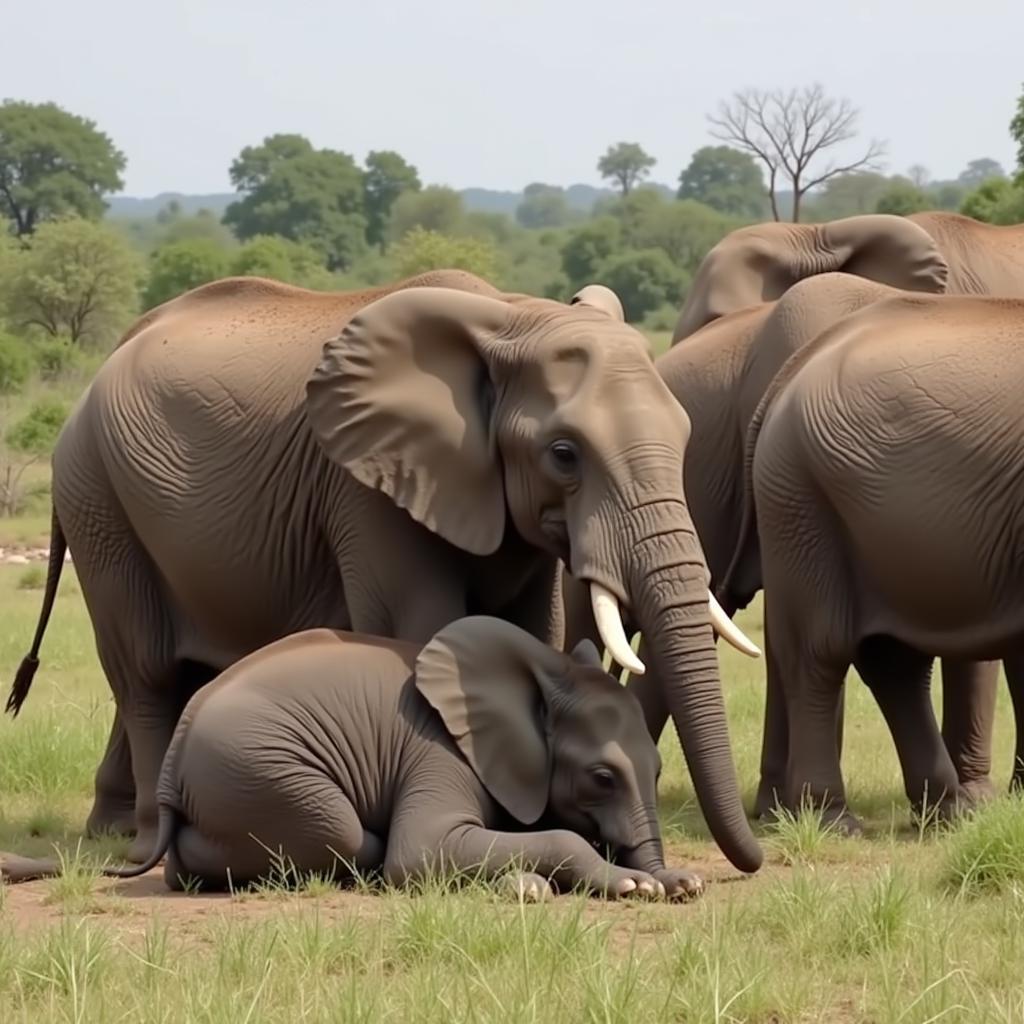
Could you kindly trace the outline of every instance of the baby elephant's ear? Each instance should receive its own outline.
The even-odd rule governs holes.
[[[529,826],[539,819],[548,803],[551,772],[551,759],[546,726],[547,704],[559,681],[568,674],[568,659],[514,625],[485,615],[462,618],[441,630],[421,651],[416,664],[416,686],[439,714],[453,739],[490,795],[521,823]]]

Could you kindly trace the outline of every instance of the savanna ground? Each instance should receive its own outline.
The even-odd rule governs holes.
[[[33,693],[18,720],[0,720],[0,849],[43,855],[59,850],[69,869],[64,878],[0,889],[0,1021],[149,1022],[319,1021],[700,1022],[1024,1022],[1024,802],[1003,797],[971,821],[941,833],[911,824],[891,743],[866,689],[850,674],[844,764],[852,804],[868,826],[864,838],[843,839],[823,831],[812,816],[757,830],[769,856],[765,868],[749,879],[734,871],[708,839],[673,732],[663,742],[662,818],[670,862],[698,868],[709,882],[705,896],[689,905],[661,905],[565,896],[543,905],[522,905],[477,886],[430,885],[414,895],[360,888],[344,892],[313,882],[294,892],[279,884],[241,895],[170,894],[164,890],[161,871],[125,882],[98,877],[95,866],[124,852],[124,843],[79,838],[112,712],[73,568],[67,565]],[[750,803],[757,781],[764,665],[719,645],[732,739],[744,796]],[[0,565],[0,683],[10,680],[31,639],[40,606],[43,566]],[[1000,693],[994,781],[1005,792],[1013,752],[1011,718],[1006,690]],[[45,542],[46,518],[39,511],[0,525],[0,547]],[[739,620],[750,636],[761,640],[759,604]]]

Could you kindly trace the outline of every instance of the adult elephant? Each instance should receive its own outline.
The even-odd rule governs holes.
[[[692,335],[704,325],[729,312],[779,298],[790,286],[807,277],[839,270],[905,290],[934,293],[991,295],[1024,298],[1024,226],[992,226],[952,212],[930,211],[904,217],[877,214],[850,217],[819,224],[762,223],[733,231],[712,248],[700,265],[674,330],[672,345]]]
[[[684,490],[710,573],[712,591],[721,588],[743,535],[745,447],[748,429],[761,400],[789,358],[837,321],[875,302],[907,293],[842,272],[811,277],[791,287],[781,299],[730,313],[704,326],[685,345],[675,346],[656,360],[656,368],[688,415],[691,429],[684,467]],[[975,663],[943,658],[943,733],[966,799],[981,800],[991,795],[991,748],[999,663]],[[753,812],[758,816],[768,811],[783,788],[789,741],[784,699],[773,679],[769,679],[761,760],[761,778]],[[728,615],[747,605],[763,586],[756,531],[751,531],[728,587],[715,593]],[[651,675],[629,680],[644,708],[653,734],[659,735],[667,719],[667,709]],[[596,636],[585,594],[568,578],[564,584],[572,638]],[[596,305],[602,299],[591,287],[585,297]],[[936,274],[943,263],[933,250]],[[841,737],[841,704],[836,728]]]
[[[942,804],[957,788],[956,773],[934,722],[928,684],[932,656],[977,661],[1004,659],[1018,713],[1024,630],[1021,599],[1024,544],[1017,524],[1024,521],[1024,497],[1016,482],[1023,438],[1018,405],[1024,381],[1024,301],[964,297],[902,296],[873,303],[839,321],[791,358],[773,382],[752,421],[747,444],[753,515],[744,517],[749,539],[757,531],[764,585],[769,683],[785,693],[790,734],[801,738],[789,748],[783,801],[792,808],[807,794],[837,820],[856,828],[846,804],[833,728],[843,678],[852,663],[879,701],[897,746],[908,795],[916,803]],[[738,560],[722,585],[727,592],[737,587]],[[1018,729],[1017,767],[1023,753]]]
[[[689,425],[658,373],[643,335],[592,305],[469,293],[408,280],[384,297],[321,294],[258,279],[229,279],[193,290],[150,313],[103,365],[69,419],[54,451],[52,570],[36,640],[12,695],[14,709],[25,696],[52,601],[66,536],[95,629],[99,654],[130,744],[138,833],[132,856],[141,857],[154,841],[158,767],[184,702],[195,686],[267,642],[315,625],[424,642],[445,624],[468,614],[490,614],[519,625],[546,642],[559,639],[552,612],[560,558],[589,588],[604,642],[619,663],[637,667],[622,630],[619,608],[627,608],[652,640],[651,659],[673,715],[703,812],[717,842],[737,868],[756,871],[762,856],[741,807],[723,710],[712,623],[736,630],[708,592],[706,565],[682,495],[682,462]]]

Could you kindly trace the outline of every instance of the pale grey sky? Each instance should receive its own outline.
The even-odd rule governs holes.
[[[1011,167],[1014,153],[1007,126],[1024,82],[1024,1],[1005,0],[857,0],[856,4],[805,0],[710,0],[703,4],[676,0],[282,0],[42,0],[4,5],[0,97],[53,101],[95,120],[127,154],[126,194],[228,191],[227,166],[241,148],[275,132],[297,132],[362,159],[369,149],[395,149],[414,163],[426,182],[517,189],[532,181],[597,183],[596,159],[611,142],[636,140],[659,159],[652,178],[673,183],[694,149],[709,142],[705,114],[735,88],[803,85],[819,79],[831,94],[848,97],[861,109],[861,133],[889,139],[888,170],[893,173],[922,162],[935,177],[954,177],[971,157],[990,156]]]

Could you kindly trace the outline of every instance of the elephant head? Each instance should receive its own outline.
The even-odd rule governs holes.
[[[445,726],[489,794],[522,825],[535,825],[541,818],[624,852],[652,842],[661,847],[655,794],[662,763],[635,697],[602,669],[599,653],[590,641],[582,641],[569,655],[553,650],[520,628],[493,617],[475,616],[461,619],[441,630],[421,651],[416,662],[416,687],[441,716]]]
[[[584,302],[573,305],[538,299],[514,303],[442,289],[419,288],[388,295],[363,308],[324,348],[321,361],[307,385],[307,416],[325,453],[365,485],[382,491],[417,521],[465,553],[483,556],[495,552],[510,528],[535,548],[563,561],[574,577],[588,584],[601,637],[613,657],[627,669],[644,671],[626,639],[620,613],[622,606],[647,639],[688,763],[698,798],[713,835],[734,864],[746,871],[757,870],[763,856],[743,813],[731,757],[712,628],[735,629],[708,592],[708,572],[683,494],[683,458],[689,422],[655,369],[647,341],[634,328]]]
[[[709,322],[735,310],[776,299],[800,279],[836,270],[909,291],[940,293],[946,291],[948,266],[934,239],[920,226],[898,215],[876,214],[850,217],[819,224],[762,223],[732,231],[708,252],[698,269],[673,334],[673,345]]]

